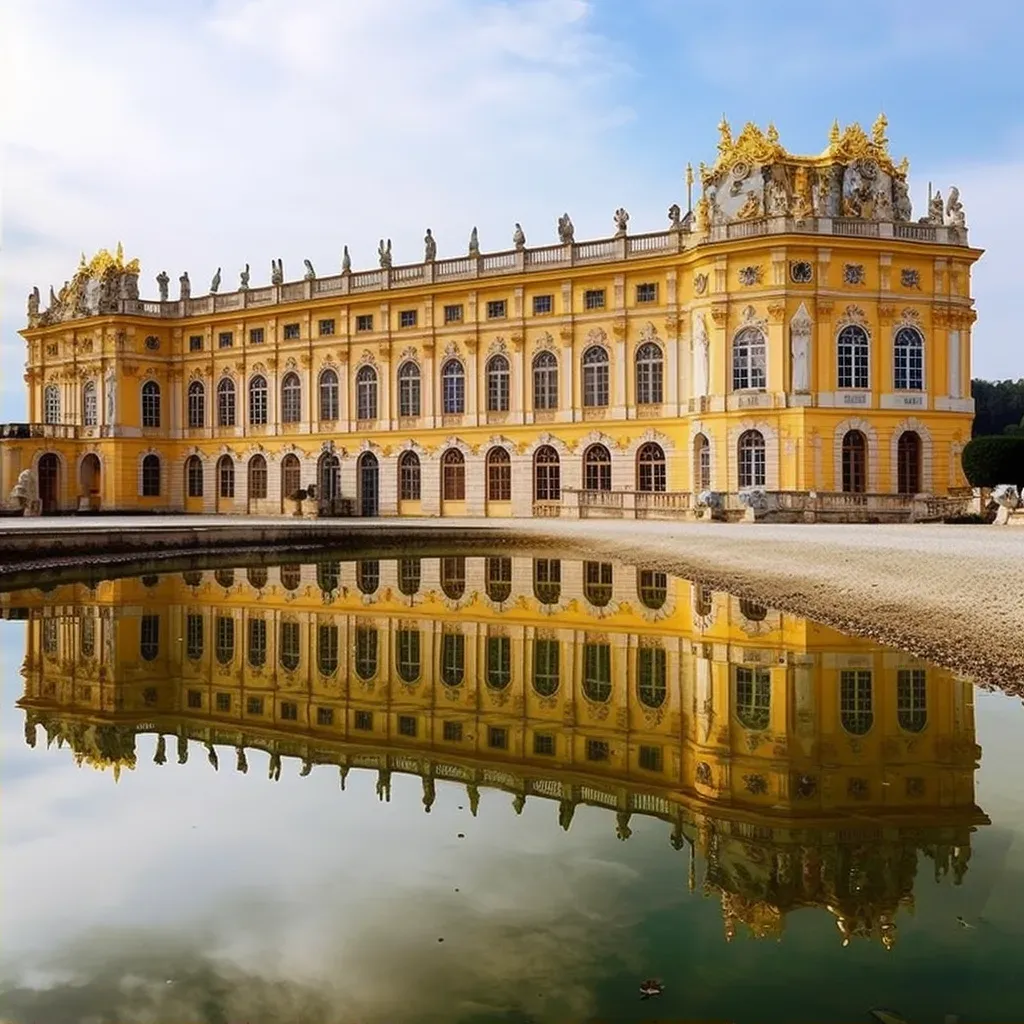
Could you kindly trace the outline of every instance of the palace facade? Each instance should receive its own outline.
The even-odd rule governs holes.
[[[918,659],[689,582],[611,563],[513,557],[452,557],[209,570],[0,595],[0,614],[28,620],[23,699],[29,745],[42,725],[48,742],[68,743],[79,762],[117,771],[137,768],[136,736],[154,736],[156,764],[204,749],[212,766],[248,772],[254,752],[268,776],[335,769],[376,771],[378,796],[387,799],[395,772],[419,777],[428,812],[441,782],[465,786],[473,813],[483,787],[505,790],[518,814],[528,799],[546,800],[566,830],[578,805],[605,807],[620,838],[628,839],[632,815],[656,816],[668,823],[673,846],[690,851],[690,886],[721,898],[727,938],[745,925],[755,935],[780,934],[788,911],[813,906],[834,915],[842,942],[864,935],[892,946],[899,909],[911,908],[919,860],[929,858],[935,878],[950,872],[958,883],[968,868],[971,831],[988,820],[975,803],[974,778],[981,752],[975,742],[971,683]]]
[[[905,162],[893,163],[881,117],[870,131],[836,125],[821,156],[792,156],[774,132],[748,124],[736,138],[723,121],[716,161],[700,167],[698,200],[687,213],[672,205],[666,231],[632,235],[626,210],[616,210],[614,237],[577,243],[568,214],[558,220],[558,243],[529,248],[518,224],[508,251],[481,253],[475,228],[466,255],[441,260],[428,230],[423,263],[393,265],[390,243],[381,242],[377,270],[353,272],[346,247],[340,275],[318,276],[308,260],[303,280],[286,282],[280,261],[274,261],[270,286],[250,287],[247,266],[236,291],[221,292],[219,269],[207,295],[194,296],[186,273],[173,300],[166,271],[158,274],[159,301],[139,299],[139,263],[103,250],[44,304],[34,289],[26,328],[28,421],[0,429],[3,497],[29,469],[44,512],[89,509],[273,514],[294,511],[292,496],[309,491],[317,514],[406,515],[685,515],[697,508],[873,509],[898,515],[911,511],[915,496],[942,496],[964,485],[959,454],[971,435],[971,268],[982,252],[969,246],[958,190],[932,195],[925,217],[912,220]]]

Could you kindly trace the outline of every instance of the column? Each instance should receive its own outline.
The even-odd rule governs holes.
[[[348,433],[352,428],[350,422],[350,401],[351,365],[349,359],[350,353],[346,350],[339,352],[340,363],[337,369],[339,380],[339,416],[337,430]]]
[[[478,396],[482,393],[479,384],[480,367],[478,357],[479,340],[475,338],[466,342],[467,357],[466,376],[466,414],[465,421],[468,426],[478,426],[482,420]]]
[[[962,386],[961,381],[960,329],[951,327],[947,332],[948,342],[948,395],[952,398],[962,398],[961,390]],[[926,381],[926,390],[932,390]]]
[[[525,424],[525,376],[524,337],[522,333],[512,334],[512,345],[510,395],[510,423],[517,424]]]
[[[386,429],[391,430],[396,429],[398,423],[392,422],[391,414],[392,406],[391,395],[392,391],[391,352],[389,344],[383,343],[378,346],[378,354],[380,361],[378,369],[378,426],[383,424]]]
[[[616,336],[613,346],[613,362],[610,368],[613,376],[612,383],[612,408],[610,412],[611,418],[617,420],[626,418],[626,387],[629,370],[626,358],[626,344],[625,333],[619,334],[616,330]]]
[[[422,343],[422,350],[423,358],[420,381],[421,391],[421,406],[422,422],[425,428],[430,429],[436,427],[435,416],[435,341],[431,339]]]
[[[679,352],[680,346],[679,327],[677,322],[669,324],[665,349],[665,365],[664,370],[665,392],[664,396],[666,413],[670,416],[679,416],[679,389],[680,367]]]
[[[574,355],[572,332],[571,327],[562,331],[562,343],[560,373],[561,393],[560,407],[558,413],[558,422],[573,422],[577,418],[573,379]]]

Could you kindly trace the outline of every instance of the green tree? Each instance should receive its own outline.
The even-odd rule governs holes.
[[[965,447],[962,454],[962,463],[965,475],[973,487],[991,487],[1001,484],[1014,484],[1019,487],[1024,486],[1024,435],[1005,435],[974,437]]]
[[[1024,379],[992,381],[972,379],[971,392],[975,402],[975,417],[972,433],[974,437],[1000,435],[1007,433],[1016,433],[1024,423]],[[1007,431],[1006,427],[1012,427],[1014,431]]]

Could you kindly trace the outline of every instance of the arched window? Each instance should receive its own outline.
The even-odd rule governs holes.
[[[923,338],[919,331],[911,327],[903,327],[898,330],[894,339],[894,390],[924,390],[923,369]]]
[[[863,735],[870,731],[873,723],[873,708],[872,675],[871,670],[840,670],[840,720],[844,729],[854,735]]]
[[[603,444],[594,444],[587,448],[584,454],[584,489],[591,491],[611,491],[612,487],[611,478],[611,457],[608,449]]]
[[[203,428],[205,424],[205,386],[201,381],[195,380],[189,384],[187,400],[188,408],[187,414],[188,420],[188,427],[192,429]]]
[[[372,560],[359,560],[356,564],[356,582],[358,590],[365,595],[371,595],[376,593],[380,585],[380,560]]]
[[[247,657],[248,663],[255,668],[261,668],[266,664],[267,645],[267,624],[265,619],[261,617],[255,617],[248,620]]]
[[[301,487],[301,465],[297,455],[290,453],[284,456],[281,463],[281,492],[284,497],[291,498]]]
[[[711,588],[705,585],[693,584],[694,609],[695,615],[702,618],[711,615],[713,611],[713,592]]]
[[[561,590],[561,563],[559,559],[538,558],[533,560],[533,583],[534,595],[538,602],[544,605],[553,605],[559,603]]]
[[[188,658],[193,661],[201,659],[204,653],[205,639],[204,618],[202,614],[191,612],[186,615],[186,653]],[[201,579],[192,585],[197,586],[201,583]]]
[[[150,379],[143,384],[141,394],[142,416],[142,427],[147,428],[160,428],[161,416],[161,396],[159,383]]]
[[[663,607],[667,598],[667,575],[663,572],[651,570],[641,570],[637,578],[637,586],[638,596],[643,606],[654,611]]]
[[[558,365],[557,358],[554,353],[545,350],[538,353],[533,359],[533,403],[535,411],[550,411],[558,408]]]
[[[509,453],[505,448],[496,446],[488,451],[486,459],[487,485],[487,500],[494,502],[506,502],[511,501],[511,461]]]
[[[694,440],[694,482],[695,490],[699,493],[710,490],[711,486],[711,452],[709,440],[703,433],[698,433]]]
[[[748,327],[739,331],[734,338],[732,347],[733,359],[733,390],[760,389],[766,388],[766,347],[764,334],[756,328]]]
[[[582,386],[583,406],[591,408],[609,406],[609,359],[607,351],[601,346],[594,345],[585,350],[582,357],[582,367],[583,373]]]
[[[336,421],[339,417],[339,388],[338,375],[333,369],[327,368],[320,374],[319,383],[319,420],[324,421]]]
[[[925,669],[897,669],[897,714],[900,727],[909,732],[921,732],[927,724],[927,704],[926,673]]]
[[[858,325],[852,324],[844,327],[839,333],[837,340],[837,388],[842,389],[865,389],[869,387],[869,339],[865,330]]]
[[[249,400],[248,421],[250,425],[266,425],[268,418],[268,392],[266,378],[258,374],[251,378],[249,385]]]
[[[421,672],[421,635],[420,630],[403,628],[396,631],[396,664],[399,677],[401,681],[407,684],[415,683],[419,679]]]
[[[509,411],[510,395],[510,366],[506,357],[500,354],[494,356],[488,361],[486,369],[487,387],[487,412],[505,412]]]
[[[59,424],[61,421],[61,399],[59,387],[52,384],[45,387],[44,392],[44,422],[47,424]]]
[[[652,442],[644,443],[638,450],[636,458],[637,480],[637,490],[645,492],[665,492],[667,485],[666,463],[664,451],[659,444]]]
[[[301,422],[301,382],[296,372],[289,372],[284,377],[281,384],[281,412],[280,419],[283,424],[296,423]]]
[[[262,455],[256,453],[248,462],[248,495],[250,499],[262,500],[267,498],[268,488],[268,472],[266,460]]]
[[[189,498],[202,498],[204,493],[204,473],[202,461],[196,454],[188,457],[185,468],[186,482],[186,493]]]
[[[329,624],[320,624],[317,631],[317,663],[320,674],[324,676],[331,676],[337,671],[339,660],[339,647],[338,626]]]
[[[611,697],[611,646],[607,643],[585,643],[583,651],[583,693],[590,701],[605,702]]]
[[[420,587],[422,575],[421,562],[420,558],[403,558],[398,560],[398,588],[403,595],[411,597],[417,593]]]
[[[534,457],[534,500],[538,502],[556,502],[561,500],[560,475],[560,461],[557,451],[549,445],[544,445],[535,450]]]
[[[399,417],[419,417],[421,413],[421,378],[420,369],[414,361],[406,360],[400,367],[398,373],[398,389]]]
[[[318,488],[317,497],[323,500],[332,501],[338,498],[340,493],[340,461],[337,455],[329,452],[322,455],[318,463]]]
[[[665,650],[661,647],[638,647],[637,652],[637,690],[640,703],[649,708],[655,709],[663,706],[667,693],[667,662]]]
[[[442,501],[465,501],[465,462],[462,452],[454,447],[446,450],[442,458]]]
[[[536,638],[533,643],[533,663],[532,684],[535,691],[540,697],[551,697],[558,691],[560,680],[560,645],[557,639]]]
[[[766,464],[765,443],[763,435],[758,430],[747,430],[740,436],[738,444],[738,483],[740,488],[766,486]]]
[[[228,568],[221,568],[214,571],[214,578],[217,583],[225,589],[229,589],[234,585],[235,577],[234,569]]]
[[[159,636],[160,616],[155,614],[143,614],[140,620],[140,655],[143,661],[154,661],[159,653]]]
[[[897,445],[897,490],[899,494],[910,495],[921,493],[921,437],[914,431],[905,431],[900,435]]]
[[[261,590],[267,585],[269,574],[266,566],[254,566],[248,568],[246,572],[247,581],[254,589]]]
[[[229,616],[217,616],[216,621],[216,640],[215,651],[218,664],[227,665],[234,661],[235,639],[235,620]]]
[[[759,622],[764,620],[767,616],[767,608],[763,605],[748,599],[739,599],[739,610],[741,615],[747,620],[751,622]]]
[[[98,414],[97,391],[96,383],[90,380],[84,384],[82,392],[83,426],[96,426]]]
[[[217,399],[218,427],[233,427],[236,423],[236,392],[234,382],[229,378],[225,377],[219,382],[217,390]]]
[[[202,584],[203,576],[203,572],[194,570],[190,571],[186,571],[182,573],[182,579],[185,585],[191,587],[197,587]]]
[[[583,565],[584,575],[584,595],[591,605],[598,607],[604,607],[610,602],[613,590],[613,568],[611,563],[590,561],[585,561]]]
[[[361,421],[373,421],[377,419],[378,401],[378,383],[376,369],[370,365],[364,365],[358,370],[356,378],[357,419]]]
[[[445,363],[442,369],[442,391],[443,413],[447,415],[459,415],[465,412],[465,372],[462,364],[458,359],[452,358]]]
[[[300,627],[298,622],[286,620],[280,623],[279,638],[279,662],[286,671],[293,671],[299,666],[301,653]]]
[[[771,700],[771,676],[767,669],[738,666],[734,668],[735,688],[734,704],[737,719],[747,729],[760,731],[768,728],[770,722]]]
[[[364,681],[369,681],[375,678],[378,668],[378,630],[369,626],[357,626],[354,631],[355,649],[355,671],[358,678]]]
[[[866,465],[867,451],[866,438],[860,430],[849,430],[843,435],[841,456],[842,466],[842,491],[849,493],[864,493],[866,489]]]
[[[406,450],[398,459],[399,493],[399,499],[403,501],[419,501],[421,497],[421,465],[418,455],[413,451]]]
[[[220,457],[217,464],[218,498],[233,498],[235,493],[235,471],[234,462],[231,456],[225,455]]]
[[[465,637],[460,633],[447,632],[442,635],[441,650],[441,673],[443,685],[451,687],[458,686],[463,682],[465,673]]]
[[[647,342],[638,347],[635,357],[635,388],[637,405],[658,404],[663,403],[663,354],[661,348],[653,342]]]
[[[324,561],[316,563],[316,575],[318,588],[325,594],[330,594],[338,590],[340,585],[340,563],[336,561]]]
[[[142,497],[158,497],[161,493],[161,465],[159,457],[155,454],[148,454],[142,460]]]
[[[465,594],[466,576],[465,556],[453,556],[440,559],[440,582],[443,594],[452,600],[458,600]]]
[[[284,589],[290,592],[296,590],[301,580],[301,565],[295,564],[288,564],[280,566],[279,575],[281,584]]]
[[[508,600],[511,595],[512,587],[512,563],[510,557],[488,557],[485,561],[485,590],[488,597],[496,603],[500,604]]]
[[[511,639],[506,636],[488,636],[486,643],[486,685],[493,689],[501,690],[508,686],[511,681],[512,670],[511,659]]]

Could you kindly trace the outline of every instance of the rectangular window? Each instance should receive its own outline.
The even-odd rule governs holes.
[[[544,315],[553,313],[553,295],[548,294],[544,295],[537,295],[532,298],[532,307],[533,315]]]
[[[297,721],[298,715],[298,708],[296,702],[286,701],[282,701],[280,705],[280,716],[282,720],[289,721]]]
[[[417,733],[417,720],[414,716],[406,715],[398,715],[398,730],[400,735],[406,737],[416,737]]]
[[[284,325],[283,330],[283,336],[284,340],[295,340],[301,338],[300,323],[289,323]]]
[[[505,300],[493,300],[486,303],[486,311],[487,319],[503,319],[507,315],[506,310],[507,308]]]
[[[263,697],[251,697],[253,696],[247,698],[246,707],[246,714],[260,716],[263,714]]]
[[[417,326],[418,316],[417,310],[401,310],[399,316],[399,324],[400,328],[412,328]]]
[[[607,741],[594,739],[587,739],[586,744],[586,758],[590,761],[600,762],[609,760],[609,745]]]
[[[463,726],[461,722],[453,721],[443,721],[443,740],[450,742],[461,742],[463,738]]]
[[[658,287],[656,283],[641,283],[636,286],[636,301],[638,304],[647,303],[653,303],[657,301],[658,293]]]
[[[605,308],[605,289],[592,289],[584,291],[584,308],[587,310],[597,310]]]
[[[333,726],[334,722],[334,712],[333,708],[327,707],[317,707],[316,712],[316,726],[325,727]]]
[[[540,733],[534,734],[533,741],[533,751],[534,755],[549,756],[555,755],[555,738],[553,734],[545,734]]]
[[[203,350],[203,335],[194,335],[189,337],[189,351],[193,352]]]
[[[222,349],[233,347],[233,332],[229,331],[220,332],[218,336],[218,347]]]
[[[187,706],[191,709],[202,709],[202,694],[200,690],[190,689],[187,693]]]
[[[231,693],[218,692],[215,697],[215,701],[216,711],[220,713],[229,713],[231,710]]]
[[[256,345],[263,344],[265,340],[265,332],[264,328],[252,328],[249,332],[249,343],[252,345]]]
[[[500,727],[488,727],[488,744],[490,748],[505,750],[508,746],[508,738],[507,729]]]
[[[639,749],[639,764],[642,769],[654,772],[662,772],[662,748],[657,746],[641,745]]]
[[[356,710],[354,714],[354,728],[361,731],[372,731],[373,727],[373,712],[365,710]]]
[[[443,313],[445,324],[456,323],[461,323],[464,317],[462,304],[453,304],[451,305],[445,305]]]
[[[320,337],[336,335],[336,324],[334,319],[321,319],[318,323],[318,332]]]
[[[369,332],[373,331],[373,314],[362,314],[356,316],[356,332]]]

